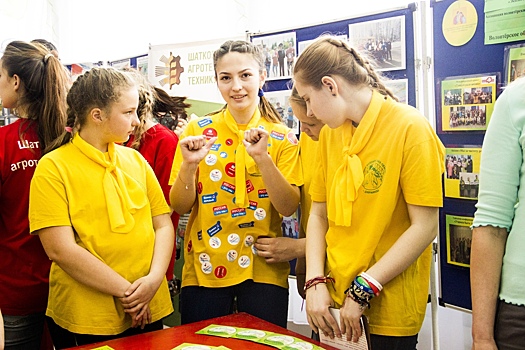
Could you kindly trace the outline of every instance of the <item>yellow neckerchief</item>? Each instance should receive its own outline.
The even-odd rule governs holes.
[[[78,133],[73,138],[72,143],[87,157],[96,163],[105,168],[105,173],[103,179],[103,186],[110,224],[112,231],[119,233],[126,233],[132,230],[135,224],[133,214],[139,209],[143,208],[147,203],[147,197],[143,187],[132,177],[124,172],[116,166],[116,155],[114,143],[108,143],[108,153],[103,153],[82,139]]]
[[[257,107],[254,113],[248,124],[244,130],[239,130],[238,125],[228,108],[222,111],[223,117],[227,126],[232,132],[238,136],[238,143],[235,154],[235,202],[238,207],[247,208],[249,203],[247,199],[246,178],[246,169],[250,173],[255,172],[256,164],[252,157],[247,154],[246,148],[243,143],[244,137],[244,131],[253,128],[257,128],[261,117],[259,109]]]
[[[349,119],[341,126],[342,130],[343,144],[343,160],[341,165],[335,172],[327,204],[327,210],[328,218],[333,221],[339,226],[351,226],[352,207],[353,203],[357,198],[359,189],[364,179],[362,163],[357,154],[366,146],[374,129],[381,108],[386,99],[385,96],[374,90],[370,104],[359,125],[354,132],[352,123]],[[351,143],[349,140],[353,133]]]

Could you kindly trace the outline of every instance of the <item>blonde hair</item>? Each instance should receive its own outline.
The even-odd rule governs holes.
[[[319,38],[311,44],[301,53],[294,66],[294,79],[312,87],[316,89],[320,89],[322,85],[322,77],[335,75],[343,78],[352,85],[361,86],[367,86],[398,101],[398,98],[384,84],[379,73],[375,71],[370,62],[365,55],[350,47],[347,42],[332,36],[326,35]]]

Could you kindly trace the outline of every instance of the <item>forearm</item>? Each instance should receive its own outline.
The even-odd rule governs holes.
[[[326,256],[326,243],[325,236],[328,229],[328,222],[326,216],[319,212],[316,208],[318,205],[325,208],[327,204],[323,203],[322,204],[314,202],[312,206],[307,228],[306,247],[306,280],[319,276],[324,276],[324,271]]]
[[[265,185],[271,202],[277,211],[284,216],[290,216],[296,211],[299,204],[300,196],[299,188],[289,183],[273,162],[269,155],[267,154],[256,159],[254,158],[261,172],[263,181]]]
[[[166,274],[167,269],[172,255],[174,243],[174,229],[169,215],[163,214],[153,218],[155,230],[155,241],[152,261],[149,275],[154,278],[155,282],[159,285]]]
[[[181,168],[173,185],[170,191],[170,201],[172,209],[180,215],[182,215],[190,211],[196,200],[196,189],[195,187],[198,164],[188,164],[183,161]]]
[[[494,336],[494,324],[500,283],[502,262],[507,236],[507,232],[505,228],[497,228],[492,226],[474,227],[471,251],[470,269],[472,304],[472,314],[473,318],[472,329],[472,334],[474,341],[479,340],[491,340]]]
[[[376,279],[380,283],[384,285],[408,268],[424,251],[432,242],[436,238],[438,227],[438,208],[412,206],[413,211],[417,210],[418,219],[411,216],[411,224],[408,229],[404,232],[387,252],[373,265],[366,272]]]

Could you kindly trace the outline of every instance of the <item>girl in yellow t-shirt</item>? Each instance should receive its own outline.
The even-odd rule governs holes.
[[[263,95],[262,89],[266,76],[264,58],[259,48],[246,41],[226,41],[213,55],[217,86],[227,105],[223,109],[209,116],[190,122],[182,135],[176,153],[170,180],[173,184],[170,194],[171,205],[180,215],[192,210],[184,241],[185,263],[183,269],[181,299],[181,322],[188,323],[230,314],[235,310],[246,312],[286,328],[288,301],[288,262],[268,264],[264,257],[258,256],[254,243],[260,237],[280,237],[281,215],[288,216],[296,211],[299,201],[299,188],[302,184],[298,142],[293,132],[282,124],[281,117]]]
[[[308,223],[306,250],[307,273],[305,282],[307,315],[311,328],[332,337],[346,334],[346,339],[356,341],[361,336],[360,317],[364,313],[369,317],[372,349],[376,350],[400,348],[415,349],[419,330],[424,318],[428,294],[431,255],[430,246],[437,233],[438,225],[438,209],[442,204],[441,178],[444,169],[444,148],[427,121],[415,108],[397,102],[395,97],[385,86],[366,58],[342,41],[332,36],[324,36],[308,46],[299,57],[294,68],[295,87],[307,106],[307,115],[314,115],[328,126],[322,129],[318,149],[318,169],[312,181],[310,193],[313,202]],[[340,308],[340,324],[336,323],[328,307]]]
[[[67,129],[62,137],[62,146],[47,154],[40,160],[31,183],[29,215],[31,234],[38,234],[45,250],[52,262],[50,274],[50,290],[46,315],[55,348],[59,349],[111,339],[144,332],[162,329],[162,319],[173,311],[165,275],[173,247],[174,235],[169,208],[153,171],[144,158],[137,151],[117,144],[126,141],[139,122],[136,112],[139,100],[137,87],[129,75],[114,69],[93,68],[76,79],[67,97],[68,109]]]

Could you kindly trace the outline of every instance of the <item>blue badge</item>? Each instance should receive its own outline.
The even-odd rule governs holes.
[[[211,237],[213,236],[222,230],[222,228],[220,224],[220,221],[216,221],[218,222],[215,224],[207,230],[208,235]]]
[[[217,199],[218,193],[216,192],[212,194],[204,195],[202,197],[202,203],[204,204],[213,203],[217,201]]]

